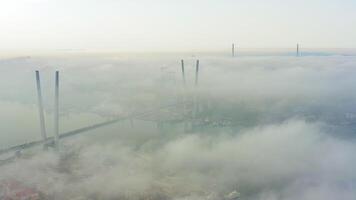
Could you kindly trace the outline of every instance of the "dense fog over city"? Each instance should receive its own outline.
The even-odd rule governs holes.
[[[356,57],[337,54],[323,55],[313,54],[297,57],[289,55],[253,56],[241,56],[231,57],[227,55],[124,54],[112,55],[100,54],[5,58],[0,61],[0,143],[1,149],[34,141],[41,140],[37,101],[35,70],[40,71],[47,135],[54,136],[54,74],[57,69],[60,73],[59,128],[61,133],[126,116],[130,117],[112,124],[59,140],[59,147],[44,150],[42,145],[22,150],[21,154],[0,166],[0,181],[15,181],[39,191],[45,199],[211,199],[288,200],[304,199],[308,200],[355,199],[356,161],[355,153],[356,103],[355,87],[356,83]],[[181,59],[184,59],[186,83],[184,85],[181,68]],[[6,160],[17,152],[0,155],[0,160]],[[196,85],[196,62],[199,58],[199,73]],[[135,116],[131,114],[147,112],[151,114]]]
[[[356,0],[327,1],[323,0],[149,0],[0,0],[0,200],[312,200],[356,200],[356,192],[356,7]]]

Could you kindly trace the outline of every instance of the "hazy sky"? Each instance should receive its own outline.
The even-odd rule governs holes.
[[[244,47],[266,47],[270,48],[279,47],[294,47],[297,42],[302,43],[304,47],[330,47],[349,48],[356,47],[356,0],[229,0],[0,0],[0,50],[12,50],[35,49],[45,50],[66,49],[110,50],[129,51],[164,51],[187,50],[222,50],[229,47],[233,41]]]

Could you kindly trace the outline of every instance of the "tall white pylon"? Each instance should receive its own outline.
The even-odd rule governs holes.
[[[232,57],[235,57],[235,44],[233,42],[232,47]]]
[[[185,69],[184,66],[184,61],[182,58],[181,63],[181,69],[182,73],[183,85],[185,88],[186,84]]]
[[[40,123],[41,133],[43,141],[45,141],[47,140],[47,136],[45,124],[44,111],[43,106],[43,102],[41,88],[40,76],[39,71],[36,70],[35,72],[36,76],[37,95],[38,99],[38,108],[40,120]],[[45,148],[47,148],[47,144],[45,142],[44,147]]]
[[[56,148],[58,148],[59,144],[59,71],[56,71],[55,74],[55,97],[54,120],[54,140]]]

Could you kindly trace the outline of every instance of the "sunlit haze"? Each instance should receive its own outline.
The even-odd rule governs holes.
[[[237,0],[99,0],[0,0],[0,50],[111,50],[124,52],[171,51],[217,51],[227,49],[232,42],[238,43],[241,48],[293,48],[297,42],[308,48],[351,48],[356,46],[356,11],[356,2],[352,0],[253,0],[246,1]]]

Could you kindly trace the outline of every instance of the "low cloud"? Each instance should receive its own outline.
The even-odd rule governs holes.
[[[356,83],[355,58],[338,56],[324,57],[244,57],[235,59],[214,57],[202,57],[198,87],[194,89],[194,58],[186,59],[187,91],[183,90],[180,71],[179,58],[144,58],[134,61],[121,57],[81,58],[31,58],[17,61],[12,60],[1,63],[4,67],[0,69],[1,74],[8,74],[1,79],[0,107],[7,108],[6,112],[0,113],[0,119],[8,125],[1,125],[1,139],[3,146],[10,146],[21,142],[24,130],[31,133],[27,140],[38,137],[36,98],[33,70],[41,66],[46,114],[49,134],[52,130],[53,66],[60,66],[61,76],[61,131],[70,130],[132,112],[170,103],[176,103],[185,98],[192,100],[195,93],[204,117],[200,116],[206,122],[217,120],[222,127],[212,123],[194,131],[184,131],[183,125],[166,125],[158,128],[156,123],[134,119],[133,126],[127,121],[90,132],[85,135],[62,141],[60,153],[35,149],[27,152],[14,163],[1,166],[0,180],[15,179],[44,192],[49,198],[62,199],[146,199],[223,199],[236,190],[242,199],[261,200],[302,200],[355,199],[355,142],[352,134],[356,99],[352,91]],[[20,121],[32,122],[18,127],[9,125]],[[19,82],[13,81],[11,77],[19,77]]]

